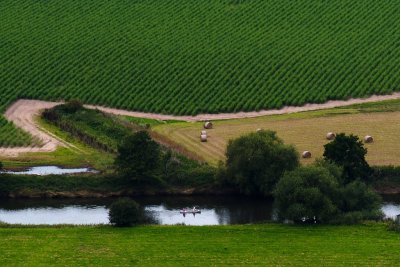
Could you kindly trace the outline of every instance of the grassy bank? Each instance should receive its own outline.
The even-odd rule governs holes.
[[[21,175],[8,175],[4,174],[0,176],[0,196],[3,197],[84,197],[94,197],[111,196],[123,194],[128,194],[133,187],[129,185],[129,182],[114,175],[92,175],[88,174],[78,175],[51,175],[43,176]]]
[[[64,175],[48,175],[44,176],[0,174],[0,197],[9,198],[45,198],[64,197],[68,198],[85,197],[101,197],[124,196],[149,195],[213,195],[236,194],[237,190],[229,186],[225,186],[217,181],[213,180],[214,174],[212,170],[208,172],[202,167],[189,170],[183,170],[176,174],[176,177],[172,178],[164,177],[165,180],[150,182],[143,184],[121,177],[116,174],[86,174]]]
[[[4,162],[4,167],[14,169],[36,166],[40,166],[53,165],[67,167],[85,167],[89,166],[99,170],[106,171],[112,167],[114,155],[93,148],[52,124],[38,117],[37,122],[39,126],[70,145],[66,147],[59,147],[55,152],[49,152],[23,153],[16,157],[5,157],[0,155],[0,161]]]
[[[46,265],[69,266],[132,266],[136,264],[143,266],[239,266],[247,265],[280,266],[343,266],[366,265],[370,266],[397,265],[400,259],[398,252],[400,237],[398,233],[386,231],[386,225],[380,224],[349,226],[320,226],[300,227],[268,224],[266,225],[194,227],[180,226],[146,226],[134,228],[118,229],[105,226],[91,227],[6,227],[0,228],[0,246],[2,266],[33,266]]]
[[[213,165],[225,158],[224,154],[228,140],[233,139],[260,128],[274,130],[286,143],[295,145],[299,151],[309,150],[313,155],[312,159],[301,160],[305,163],[310,163],[323,154],[323,145],[328,142],[325,137],[327,132],[343,132],[356,134],[362,138],[366,135],[372,135],[375,139],[374,143],[365,145],[368,150],[367,160],[372,165],[400,165],[400,146],[397,140],[400,129],[400,100],[392,100],[349,107],[307,112],[242,119],[219,121],[214,121],[214,129],[208,131],[208,139],[206,143],[200,142],[199,135],[202,128],[202,123],[180,123],[157,125],[153,128],[157,133],[168,138],[173,142],[180,144],[187,150]]]

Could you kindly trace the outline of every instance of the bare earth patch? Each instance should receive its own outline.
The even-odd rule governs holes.
[[[309,104],[299,107],[283,107],[282,109],[257,111],[251,112],[225,113],[215,114],[201,114],[194,116],[178,116],[139,112],[115,109],[101,106],[85,105],[85,107],[93,109],[98,109],[104,112],[119,115],[160,120],[177,120],[194,122],[208,120],[221,120],[247,118],[300,112],[332,108],[357,104],[395,99],[400,99],[400,93],[395,93],[391,95],[382,95],[359,99],[353,99],[342,101],[331,101],[321,104]],[[35,116],[40,115],[41,111],[47,108],[51,108],[63,102],[51,102],[36,100],[18,100],[8,108],[5,114],[6,119],[13,122],[17,126],[39,139],[44,145],[40,147],[35,146],[31,147],[5,148],[0,148],[0,156],[16,157],[19,153],[34,152],[50,152],[55,151],[58,146],[74,147],[71,144],[53,135],[38,125],[35,120]]]

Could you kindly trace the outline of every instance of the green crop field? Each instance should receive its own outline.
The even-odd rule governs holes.
[[[0,114],[0,147],[9,147],[26,146],[39,143],[39,141],[34,138],[33,138],[27,133],[15,127],[12,123],[7,121],[4,118],[3,120]]]
[[[118,229],[104,226],[96,227],[56,227],[0,228],[0,258],[2,266],[152,266],[397,266],[400,259],[399,248],[400,234],[387,231],[385,225],[381,224],[350,226],[322,226],[300,227],[268,224],[263,225],[195,227],[181,226],[147,226],[134,228]]]
[[[400,90],[400,50],[397,45],[400,34],[400,7],[397,0],[375,1],[334,0],[330,1],[316,0],[139,0],[132,1],[120,0],[60,0],[48,1],[26,0],[2,0],[0,6],[0,113],[15,99],[26,98],[50,100],[78,98],[85,102],[148,112],[179,114],[211,113],[278,108],[284,105],[300,105],[305,103],[389,93]]]
[[[322,102],[330,99],[363,96],[375,93],[388,93],[400,89],[400,53],[397,42],[400,31],[400,8],[396,0],[375,1],[371,0],[362,1],[342,0],[327,1],[291,0],[210,0],[206,1],[188,0],[151,0],[129,1],[123,0],[61,1],[5,0],[0,3],[1,23],[0,68],[1,107],[20,97],[47,99],[81,98],[84,102],[145,111],[183,114],[276,108],[286,104],[297,105],[307,102]]]

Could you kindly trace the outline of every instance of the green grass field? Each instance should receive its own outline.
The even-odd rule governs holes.
[[[120,229],[102,226],[94,227],[24,227],[0,228],[0,258],[2,266],[160,266],[397,266],[400,259],[399,249],[400,235],[386,230],[386,225],[380,224],[349,226],[340,226],[300,227],[268,224],[264,225],[199,227],[177,226],[146,226],[134,228]]]
[[[270,129],[276,131],[281,138],[288,144],[294,144],[300,153],[305,150],[309,150],[313,155],[312,159],[301,160],[305,163],[312,163],[315,158],[322,157],[324,144],[328,142],[325,137],[327,132],[343,132],[356,134],[362,138],[366,135],[371,135],[376,139],[373,143],[365,145],[368,150],[367,161],[373,165],[400,165],[400,145],[398,141],[398,134],[400,130],[400,100],[393,100],[349,107],[281,115],[268,116],[255,118],[220,121],[214,121],[214,129],[208,131],[208,141],[204,143],[200,142],[199,136],[202,129],[202,123],[180,123],[159,125],[152,127],[157,133],[167,137],[176,143],[180,144],[187,150],[195,154],[214,165],[220,160],[224,160],[226,146],[228,141],[246,133],[260,129]]]

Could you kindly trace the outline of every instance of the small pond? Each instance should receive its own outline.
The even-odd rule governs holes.
[[[271,200],[233,196],[191,196],[187,197],[181,196],[153,196],[134,198],[144,209],[149,223],[156,224],[171,225],[175,224],[198,225],[212,225],[245,224],[258,223],[273,220],[275,219],[273,204]],[[42,199],[37,200],[33,199],[4,199],[0,201],[0,221],[16,224],[108,224],[108,207],[115,199]],[[385,197],[382,209],[387,217],[393,217],[400,213],[400,198],[389,198]],[[184,217],[180,212],[181,208],[197,206],[201,209],[201,214],[187,214]]]
[[[66,174],[87,173],[94,173],[98,172],[94,170],[89,168],[61,168],[57,166],[39,166],[37,167],[32,167],[25,170],[19,171],[3,171],[2,173],[14,174],[29,175],[60,175]]]

